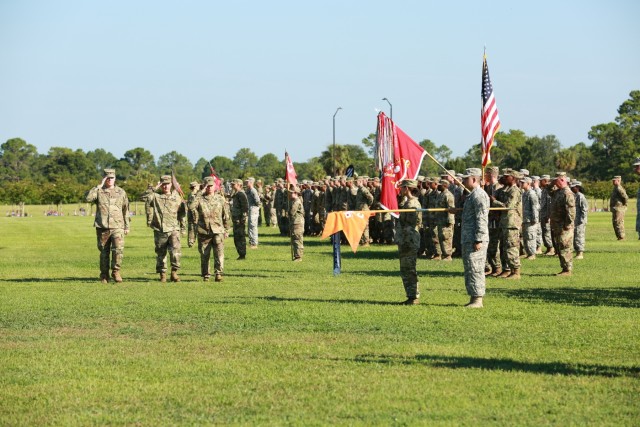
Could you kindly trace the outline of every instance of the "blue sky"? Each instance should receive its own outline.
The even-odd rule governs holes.
[[[270,152],[282,157],[286,147],[294,161],[304,161],[321,153],[332,141],[332,117],[338,105],[343,108],[336,117],[336,143],[357,144],[375,129],[377,108],[389,112],[384,96],[392,102],[394,121],[416,140],[428,138],[460,155],[480,139],[480,93],[482,54],[485,45],[503,130],[520,129],[529,135],[556,135],[564,147],[587,141],[590,126],[611,121],[631,90],[640,89],[640,1],[439,2],[431,1],[224,1],[59,1],[1,0],[0,13],[0,142],[19,136],[46,153],[52,145],[89,150],[104,148],[120,158],[127,149],[142,146],[158,157],[175,149],[193,161],[220,155],[232,158],[239,148],[248,147],[260,156]]]

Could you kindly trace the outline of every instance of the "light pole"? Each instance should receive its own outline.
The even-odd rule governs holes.
[[[385,97],[386,98],[381,99],[387,102],[389,104],[390,108],[390,119],[393,120],[393,110],[392,105],[389,100]]]
[[[333,176],[336,176],[336,165],[335,152],[336,148],[335,137],[335,118],[338,113],[342,108],[338,107],[335,112],[333,116],[333,153],[332,151],[333,157]]]

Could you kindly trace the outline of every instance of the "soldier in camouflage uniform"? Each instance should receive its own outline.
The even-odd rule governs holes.
[[[191,248],[195,244],[196,238],[196,232],[197,224],[195,219],[191,211],[187,209],[188,235],[188,247]],[[191,192],[188,198],[187,202],[187,206],[201,193],[200,184],[195,181],[190,183],[190,188]]]
[[[289,191],[290,197],[288,216],[290,220],[291,237],[291,241],[293,248],[293,261],[298,262],[302,261],[304,250],[304,236],[305,214],[300,195],[300,190],[297,186],[293,185]]]
[[[612,213],[612,222],[615,233],[618,240],[625,240],[625,235],[624,218],[626,211],[628,200],[628,196],[621,184],[621,176],[613,176],[612,183],[614,187],[610,199],[610,210]]]
[[[636,197],[637,208],[636,225],[636,231],[638,234],[639,240],[640,238],[640,189],[639,187]],[[636,158],[633,164],[634,168],[634,172],[638,175],[640,175],[640,157]]]
[[[454,195],[448,190],[450,184],[448,180],[443,179],[439,181],[438,189],[440,193],[438,197],[437,207],[446,210],[442,212],[437,212],[437,217],[438,239],[440,244],[441,254],[441,259],[444,261],[451,261],[452,259],[454,225],[455,221],[455,214],[451,212],[455,207]]]
[[[540,210],[541,230],[543,243],[546,248],[545,255],[551,256],[555,255],[555,251],[551,234],[550,219],[550,208],[552,188],[551,180],[549,175],[542,175],[540,181],[541,192],[540,203]]]
[[[357,188],[355,203],[355,211],[369,211],[372,204],[374,200],[372,195],[365,184],[366,181],[361,177],[359,177],[356,182]],[[364,230],[360,240],[360,245],[365,246],[369,246],[369,226],[367,225]]]
[[[532,260],[536,258],[538,227],[539,229],[539,202],[537,194],[531,187],[532,183],[532,178],[526,177],[520,180],[523,192],[522,195],[523,217],[523,240],[524,248],[526,253],[527,259]]]
[[[464,306],[470,308],[482,308],[485,291],[485,277],[484,270],[489,238],[488,219],[490,199],[488,195],[480,186],[482,171],[477,168],[469,168],[463,176],[463,184],[471,192],[466,195],[462,213],[461,244],[464,269],[465,285],[467,292],[470,297],[470,302]]]
[[[248,204],[247,216],[248,220],[248,232],[250,247],[252,249],[257,249],[258,245],[258,220],[260,216],[260,207],[261,209],[260,195],[254,186],[256,178],[250,177],[245,180],[246,188],[245,194]]]
[[[238,260],[244,260],[246,257],[246,236],[245,229],[248,213],[248,201],[242,185],[242,180],[238,179],[233,179],[232,184],[233,192],[231,198],[231,216],[233,227],[234,244],[238,254]]]
[[[557,188],[553,195],[550,206],[550,220],[552,237],[556,246],[556,251],[559,257],[562,270],[557,276],[568,276],[572,274],[572,262],[573,256],[572,249],[576,211],[575,204],[575,198],[568,186],[566,175],[564,172],[558,172],[553,182]]]
[[[583,193],[581,181],[572,181],[570,184],[571,191],[574,193],[576,210],[573,247],[576,252],[575,259],[583,259],[584,257],[586,234],[585,236],[589,205],[586,198]]]
[[[433,253],[430,259],[437,260],[441,260],[441,250],[438,235],[438,212],[428,211],[427,216],[429,235],[431,240],[431,244],[433,249]],[[439,178],[435,177],[430,179],[430,188],[431,190],[427,196],[427,209],[434,209],[438,207],[438,204],[440,192],[438,189]]]
[[[540,213],[541,209],[540,205],[542,194],[542,190],[540,187],[540,176],[531,176],[532,180],[532,188],[536,194],[538,198],[539,204],[539,209],[538,216],[540,219]],[[543,244],[542,233],[542,228],[540,224],[537,229],[536,244],[536,254],[543,254],[541,249]]]
[[[123,257],[124,245],[124,236],[128,234],[130,222],[129,213],[129,202],[126,192],[115,184],[116,177],[114,169],[104,169],[105,176],[100,184],[89,191],[86,196],[87,203],[96,203],[96,211],[94,225],[97,237],[97,246],[100,253],[100,279],[103,284],[109,283],[109,268],[111,268],[111,275],[115,282],[122,283],[122,278],[120,272]]]
[[[503,174],[504,186],[503,191],[499,194],[500,198],[491,197],[491,206],[510,208],[502,213],[500,221],[501,235],[501,250],[504,249],[506,259],[510,272],[504,271],[499,277],[514,279],[520,279],[520,271],[521,267],[519,254],[520,240],[520,230],[522,226],[522,195],[516,183],[521,175],[520,173],[509,169]]]
[[[488,220],[489,236],[489,241],[487,251],[487,259],[486,266],[487,274],[495,277],[502,274],[502,264],[501,260],[504,250],[500,250],[501,231],[499,226],[501,214],[500,211],[490,211]],[[484,190],[489,197],[496,197],[498,200],[503,187],[498,181],[499,167],[487,167],[485,170],[485,181]]]
[[[265,223],[267,227],[276,227],[272,222],[271,214],[273,206],[273,193],[270,185],[266,185],[263,195],[262,200],[263,200],[264,216]]]
[[[264,189],[263,184],[261,179],[259,179],[255,181],[255,188],[258,194],[258,198],[259,202],[258,204],[259,208],[258,217],[258,221],[257,223],[258,227],[262,226],[263,209],[264,199]],[[266,219],[266,214],[265,217]]]
[[[412,212],[400,212],[396,227],[396,236],[398,247],[400,266],[400,271],[407,299],[403,304],[408,305],[418,304],[420,295],[418,279],[416,267],[417,261],[417,253],[420,243],[420,236],[419,231],[421,227],[422,217],[421,212],[416,211]],[[417,181],[413,180],[404,180],[401,184],[401,196],[404,200],[399,207],[399,209],[420,209],[421,207],[417,199]]]
[[[154,239],[156,258],[156,271],[160,276],[160,282],[166,282],[167,265],[166,260],[167,250],[170,254],[171,274],[170,278],[171,282],[181,282],[177,272],[180,268],[181,250],[181,234],[185,234],[186,228],[186,209],[182,198],[177,191],[172,191],[172,178],[168,175],[164,175],[155,187],[149,186],[146,192],[142,194],[141,198],[152,206],[154,214],[151,223],[151,227],[154,231]],[[155,192],[161,187],[161,195]]]

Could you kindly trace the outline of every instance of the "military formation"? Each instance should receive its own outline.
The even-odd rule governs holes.
[[[570,276],[573,270],[573,259],[584,259],[586,228],[589,208],[581,181],[572,180],[562,171],[554,175],[530,176],[528,171],[488,167],[483,172],[475,167],[458,174],[450,170],[437,177],[421,177],[400,182],[399,209],[413,209],[413,212],[401,211],[397,219],[388,212],[374,212],[360,239],[360,246],[397,244],[401,277],[407,298],[402,304],[414,305],[419,303],[420,294],[416,260],[449,261],[461,256],[464,266],[465,287],[471,299],[466,307],[483,308],[486,276],[520,280],[522,258],[533,260],[542,255],[558,257],[561,270],[557,276]],[[197,245],[201,260],[202,281],[222,281],[224,276],[224,244],[231,228],[238,260],[247,259],[247,234],[250,249],[258,249],[258,226],[263,225],[279,229],[280,234],[291,239],[292,261],[301,262],[304,254],[304,236],[321,236],[329,212],[381,210],[381,183],[378,177],[354,176],[326,177],[319,182],[303,181],[298,185],[287,185],[282,178],[267,186],[251,177],[244,181],[237,179],[225,184],[222,179],[207,176],[202,183],[192,181],[187,199],[175,189],[172,176],[164,175],[155,186],[151,186],[142,194],[148,225],[153,230],[157,273],[161,282],[180,282],[181,237],[188,235],[188,248]],[[123,282],[121,272],[124,249],[124,237],[130,230],[129,201],[126,192],[116,185],[115,169],[106,169],[102,182],[87,193],[86,201],[96,204],[95,226],[100,259],[100,281],[108,284],[110,276],[115,282]],[[619,176],[614,176],[610,203],[613,229],[618,240],[625,240],[624,215],[629,199]],[[633,164],[635,173],[640,175],[640,157]],[[636,221],[636,231],[640,239],[640,214]],[[213,252],[213,271],[209,262]],[[640,207],[640,192],[637,198]]]

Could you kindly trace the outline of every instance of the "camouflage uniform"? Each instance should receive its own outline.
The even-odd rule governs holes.
[[[187,208],[188,237],[188,247],[192,247],[195,243],[196,239],[196,230],[197,226],[196,221],[191,211]],[[191,192],[191,193],[188,197],[187,206],[189,206],[193,200],[201,194],[200,190],[196,190]]]
[[[245,227],[248,214],[248,202],[246,194],[242,189],[234,192],[232,196],[231,213],[231,217],[233,225],[233,234],[235,247],[240,258],[244,258],[246,255],[246,240]]]
[[[262,200],[263,200],[264,216],[266,226],[269,227],[274,226],[272,219],[272,210],[275,212],[273,209],[273,192],[268,185],[264,192]]]
[[[287,189],[281,187],[276,190],[275,201],[275,205],[279,229],[282,236],[288,235],[289,230],[288,207],[288,202]]]
[[[372,195],[368,189],[365,185],[360,185],[362,186],[357,187],[357,192],[355,202],[355,211],[370,211],[370,206],[374,200]],[[369,226],[367,225],[361,237],[360,244],[363,245],[369,245]]]
[[[454,227],[455,219],[455,215],[446,211],[444,212],[437,212],[438,238],[440,245],[442,259],[451,257],[452,253]],[[445,186],[440,194],[439,193],[437,208],[451,209],[455,208],[455,204],[454,195]]]
[[[585,251],[586,231],[587,217],[589,208],[587,199],[582,192],[574,193],[575,200],[576,214],[575,219],[574,242],[573,246],[575,251],[581,253]]]
[[[612,224],[617,238],[621,240],[625,238],[624,216],[626,212],[628,197],[624,188],[620,185],[615,185],[612,192],[610,200],[610,210],[612,213]]]
[[[548,183],[541,191],[540,206],[540,214],[542,237],[543,243],[546,248],[548,253],[554,247],[551,232],[550,221],[549,223],[550,215],[551,193],[552,184]]]
[[[489,238],[488,218],[490,201],[488,196],[482,188],[477,187],[466,196],[461,219],[462,224],[461,235],[462,254],[464,269],[465,285],[468,295],[475,297],[482,297],[485,293],[485,277],[484,270]],[[475,243],[482,243],[480,250],[475,251]]]
[[[169,194],[159,194],[155,192],[153,188],[150,188],[141,196],[144,201],[152,206],[153,210],[153,215],[150,227],[154,230],[154,239],[156,258],[156,273],[165,273],[167,270],[166,257],[168,250],[170,255],[171,270],[176,272],[180,269],[181,249],[181,240],[180,235],[186,231],[186,208],[181,196],[177,191],[173,191]]]
[[[422,216],[420,212],[400,212],[396,227],[396,236],[398,247],[401,277],[408,300],[415,300],[419,298],[420,294],[416,267],[417,261],[417,253],[420,243],[420,238],[419,229],[421,228]],[[401,209],[420,209],[421,207],[417,198],[411,196],[398,207]]]
[[[304,236],[305,214],[303,204],[300,197],[291,200],[289,207],[288,216],[290,220],[291,233],[291,237],[293,248],[294,261],[302,259],[304,251]]]
[[[538,230],[540,226],[539,221],[539,212],[540,210],[538,196],[534,189],[531,188],[522,194],[523,218],[523,238],[524,246],[527,256],[535,256],[537,249],[537,242]]]
[[[210,195],[202,194],[197,197],[189,204],[189,208],[196,220],[197,225],[198,243],[198,248],[201,260],[201,277],[206,280],[211,276],[209,262],[212,248],[214,255],[214,273],[217,278],[223,274],[224,266],[224,238],[229,229],[230,216],[227,204],[223,196],[216,192]]]
[[[501,211],[490,211],[488,220],[489,240],[487,251],[487,266],[491,269],[494,274],[500,274],[506,266],[506,262],[503,262],[505,250],[500,250],[501,232],[500,225]],[[488,196],[493,196],[500,200],[503,186],[497,182],[491,185],[489,184],[485,185],[484,190]]]
[[[512,208],[501,213],[500,225],[501,233],[501,249],[505,254],[505,258],[507,265],[512,271],[520,268],[519,248],[520,244],[520,231],[522,224],[522,195],[520,189],[515,185],[510,186],[505,186],[499,194],[499,198],[492,202],[492,206]]]
[[[128,232],[130,223],[129,212],[129,202],[126,192],[122,188],[115,186],[108,189],[104,187],[96,186],[90,190],[86,196],[87,203],[96,203],[96,211],[94,225],[96,229],[97,241],[97,246],[100,253],[100,266],[101,278],[108,279],[109,267],[113,273],[118,273],[121,268],[123,258],[125,230]]]
[[[576,211],[575,204],[575,198],[568,186],[555,191],[550,205],[550,220],[552,237],[556,246],[556,251],[559,257],[561,266],[564,272],[570,272],[572,269],[572,264],[573,256],[572,249]]]
[[[431,241],[431,245],[433,249],[433,257],[438,258],[441,256],[441,252],[440,243],[438,237],[438,229],[437,225],[438,219],[438,212],[427,212],[427,223],[429,234]],[[427,196],[427,208],[431,209],[438,207],[438,203],[440,192],[436,189],[432,189],[430,193]]]
[[[260,215],[260,210],[261,206],[259,193],[256,189],[247,187],[247,191],[245,194],[248,204],[247,214],[248,218],[248,228],[249,242],[252,247],[258,246],[258,223]],[[234,239],[235,237],[235,230],[234,232]]]

